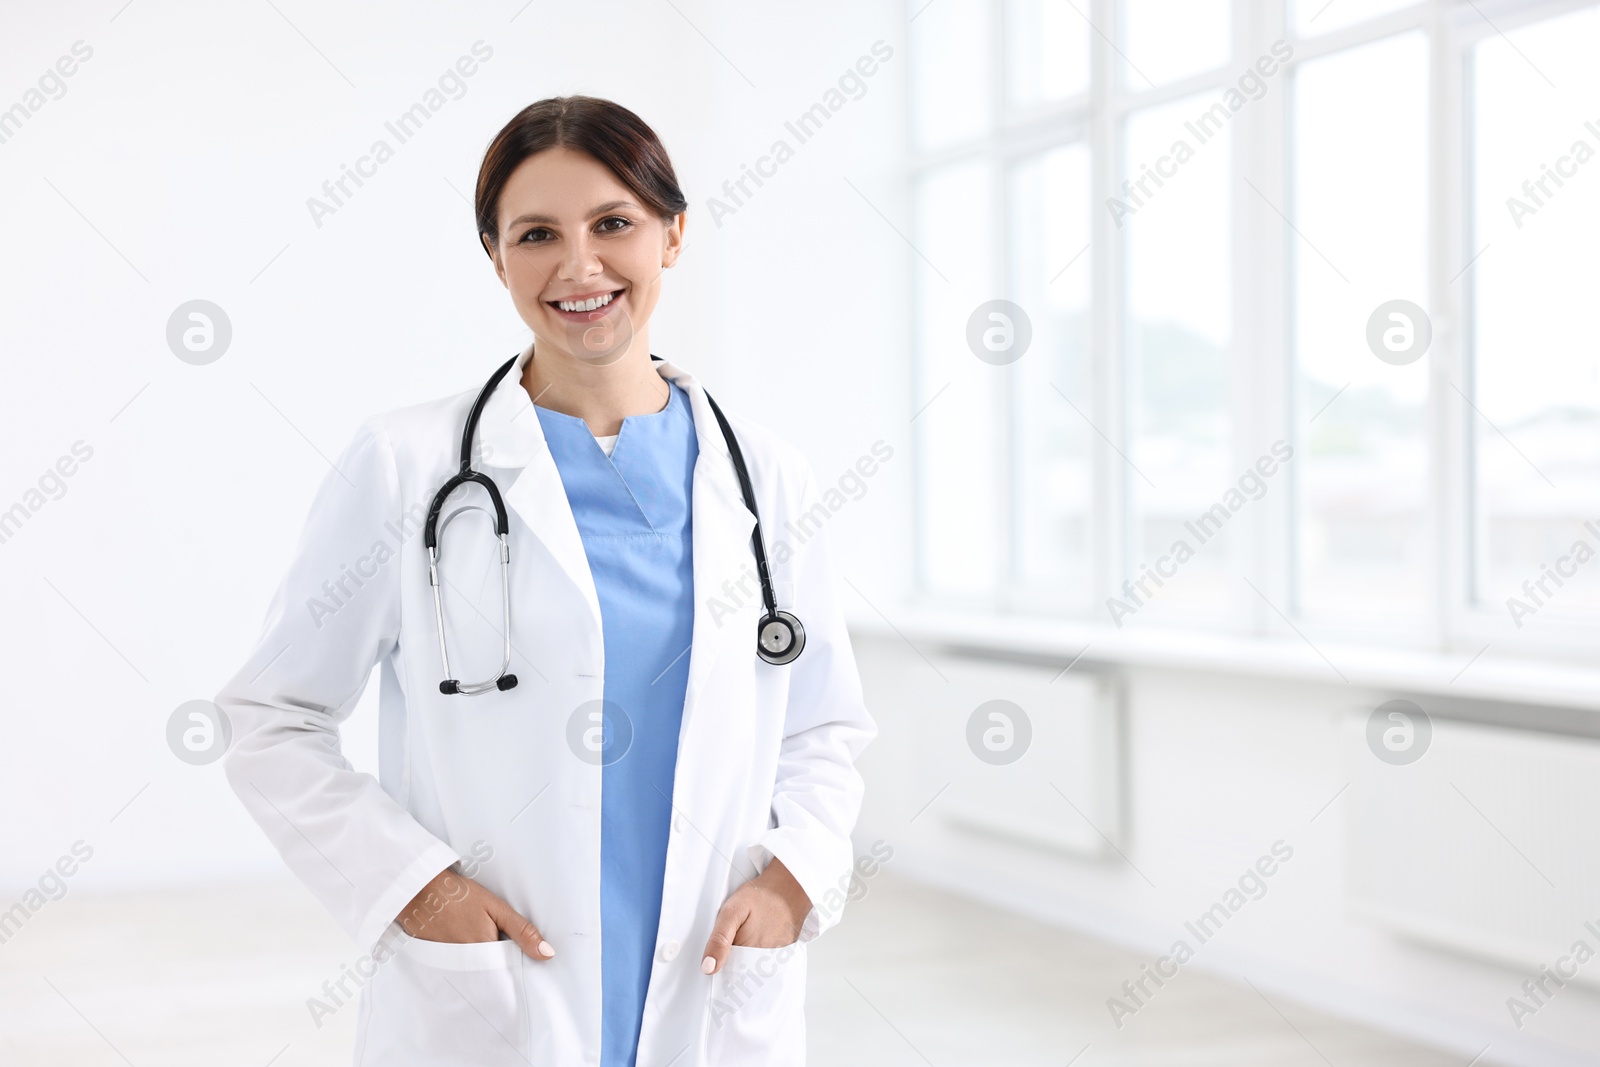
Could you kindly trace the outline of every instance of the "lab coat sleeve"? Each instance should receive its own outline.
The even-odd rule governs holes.
[[[839,921],[853,875],[853,848],[850,836],[862,805],[863,781],[854,761],[877,732],[866,707],[823,528],[819,528],[802,544],[791,543],[795,606],[791,609],[806,629],[806,646],[792,665],[785,727],[771,808],[776,824],[757,841],[758,864],[762,851],[783,861],[813,904],[802,926],[799,941],[811,940]],[[814,476],[807,465],[798,515],[819,505]]]
[[[224,766],[230,785],[291,869],[360,945],[371,946],[424,884],[459,859],[455,851],[423,827],[367,773],[356,771],[340,752],[339,728],[365,689],[373,665],[395,648],[400,626],[399,540],[401,517],[399,481],[392,449],[381,423],[375,419],[363,424],[317,491],[294,556],[270,606],[260,639],[245,664],[214,698],[230,723],[232,738]]]

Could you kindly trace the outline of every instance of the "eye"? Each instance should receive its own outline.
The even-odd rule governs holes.
[[[601,232],[615,233],[632,226],[631,220],[621,216],[611,216],[604,219],[598,224]],[[621,224],[619,226],[611,227],[607,225],[614,222]]]
[[[545,238],[542,236],[537,239],[530,242],[530,238],[532,238],[536,235],[549,235],[549,231],[541,227],[534,227],[528,231],[520,238],[518,243],[542,243]]]

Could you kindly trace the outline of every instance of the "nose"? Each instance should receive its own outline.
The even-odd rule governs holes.
[[[595,245],[587,232],[579,232],[568,243],[560,264],[558,275],[562,280],[575,282],[584,280],[602,272],[604,268]]]

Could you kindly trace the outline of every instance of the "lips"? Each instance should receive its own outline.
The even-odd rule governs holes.
[[[610,290],[611,301],[605,305],[588,311],[566,311],[560,308],[559,301],[546,301],[547,306],[559,317],[569,322],[586,323],[598,321],[613,313],[621,302],[625,289]],[[591,299],[600,294],[585,294],[584,299]],[[569,298],[568,302],[574,302]]]

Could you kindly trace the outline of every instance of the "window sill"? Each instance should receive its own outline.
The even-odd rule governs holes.
[[[1388,692],[1584,712],[1582,717],[1565,716],[1553,726],[1531,721],[1523,725],[1600,736],[1600,669],[1530,658],[1454,655],[1319,641],[1314,648],[1301,639],[1253,638],[1142,624],[1136,629],[1036,617],[904,606],[894,612],[892,625],[876,613],[862,613],[849,620],[852,633],[909,640],[918,648],[929,644],[1003,656],[1051,660],[1064,666],[1078,656],[1078,666],[1104,665],[1191,670]]]

